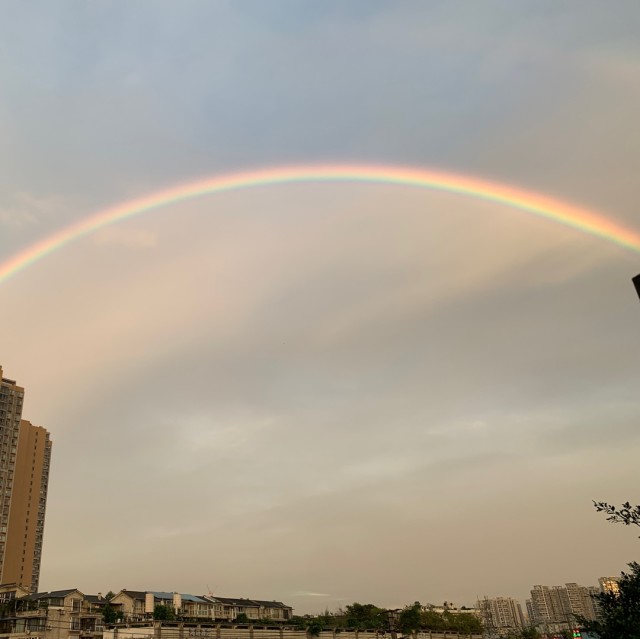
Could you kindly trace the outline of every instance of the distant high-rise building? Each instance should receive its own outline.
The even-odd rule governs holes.
[[[526,607],[527,625],[533,625],[534,621],[534,613],[532,601],[531,599],[527,599],[525,603]]]
[[[531,623],[543,627],[553,625],[559,629],[563,627],[567,629],[575,623],[577,617],[583,617],[589,620],[596,620],[598,611],[597,602],[593,602],[592,589],[573,583],[568,583],[563,586],[550,586],[535,585],[531,591],[530,610],[529,614]]]
[[[569,600],[571,613],[576,617],[581,617],[592,621],[596,619],[596,612],[590,588],[573,583],[567,583],[566,588]]]
[[[38,590],[51,452],[51,442],[48,431],[21,418],[24,399],[24,389],[13,380],[5,378],[0,368],[0,584],[14,583],[34,592]]]
[[[570,621],[572,615],[570,602],[566,588],[559,586],[552,587],[539,585],[535,585],[531,591],[531,604],[533,615],[532,623],[536,624],[549,623],[564,623]]]
[[[600,588],[601,593],[606,593],[619,594],[619,582],[618,578],[614,577],[600,577],[598,581]]]
[[[490,598],[486,597],[478,601],[476,606],[480,611],[484,626],[490,634],[502,635],[506,631],[519,629],[524,627],[525,622],[520,603],[516,600],[510,597],[500,597]]]

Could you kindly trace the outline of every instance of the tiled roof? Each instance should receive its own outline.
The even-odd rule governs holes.
[[[140,599],[144,600],[145,598],[146,593],[141,591],[122,590],[121,592],[133,599]]]
[[[55,591],[38,593],[34,593],[20,599],[29,600],[35,600],[53,598],[63,598],[71,593],[76,592],[80,592],[75,588],[73,589],[61,590]]]
[[[286,606],[284,603],[276,601],[275,601],[254,600],[255,602],[261,606],[265,607],[276,608],[289,608],[289,606]]]
[[[211,603],[201,597],[196,596],[188,594],[180,594],[181,600],[184,601],[188,601],[198,603]],[[168,600],[173,601],[174,593],[168,592],[152,592],[155,598],[164,600]]]

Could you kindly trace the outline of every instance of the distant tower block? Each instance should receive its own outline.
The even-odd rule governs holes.
[[[15,381],[4,377],[0,365],[0,584],[14,583],[34,592],[38,589],[41,560],[51,452],[51,441],[48,433],[44,428],[33,425],[21,417],[25,391]]]

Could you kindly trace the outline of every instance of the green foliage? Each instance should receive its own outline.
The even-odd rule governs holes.
[[[106,593],[105,598],[108,602],[109,601],[114,597],[115,597],[115,593],[111,590]]]
[[[594,501],[593,503],[597,512],[603,512],[608,515],[607,520],[613,523],[621,523],[625,525],[635,525],[640,527],[640,505],[633,506],[628,502],[623,503],[619,508],[606,502],[598,502]]]
[[[118,619],[118,612],[111,605],[107,604],[103,609],[102,613],[103,619],[105,624],[114,624]]]
[[[439,632],[447,631],[468,634],[482,634],[483,629],[481,620],[472,614],[466,613],[458,613],[447,611],[440,613],[433,610],[426,610],[421,613],[421,628],[427,630]]]
[[[11,616],[15,614],[17,607],[17,602],[18,600],[14,598],[4,602],[0,603],[0,618]]]
[[[482,634],[483,628],[481,620],[473,614],[465,613],[457,613],[447,612],[442,616],[444,616],[448,624],[447,630],[467,634]]]
[[[236,623],[245,624],[249,623],[250,621],[246,613],[239,613],[235,619]]]
[[[371,604],[361,604],[356,602],[333,613],[327,610],[316,616],[307,615],[303,616],[293,616],[288,623],[296,628],[307,630],[310,636],[316,636],[316,631],[328,630],[346,628],[357,630],[369,630],[383,632],[390,630],[389,611]],[[441,632],[459,633],[464,635],[477,634],[482,634],[482,623],[477,617],[469,613],[459,613],[448,611],[441,613],[431,610],[423,611],[421,604],[417,602],[412,605],[405,607],[400,613],[395,624],[397,630],[407,635],[423,630]],[[523,639],[536,639],[534,635]]]
[[[433,631],[443,631],[447,629],[447,624],[444,615],[438,612],[431,610],[427,610],[421,613],[421,624],[423,628]]]
[[[607,592],[594,595],[595,599],[599,602],[601,609],[601,620],[593,622],[581,619],[580,624],[583,629],[596,634],[602,639],[640,639],[640,564],[633,562],[629,564],[631,571],[627,573],[622,573],[619,583],[619,594]]]
[[[169,621],[171,620],[175,620],[176,617],[175,612],[172,606],[161,604],[156,604],[154,608],[153,617],[156,620],[165,620]]]
[[[312,620],[307,624],[306,629],[307,632],[310,636],[317,637],[323,629],[322,623],[316,618]]]
[[[388,614],[386,610],[379,608],[372,604],[366,604],[354,603],[345,607],[345,615],[346,627],[361,630],[383,630],[387,628],[388,622]]]
[[[308,621],[308,617],[297,615],[293,615],[289,621],[289,625],[290,625],[297,629],[302,629],[306,628]]]
[[[421,629],[421,606],[418,601],[415,604],[405,607],[401,612],[398,619],[397,626],[404,634],[408,634],[416,632]]]

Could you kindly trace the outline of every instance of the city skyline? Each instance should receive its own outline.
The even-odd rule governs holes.
[[[43,8],[9,0],[0,29],[0,137],[0,362],[7,376],[27,388],[25,415],[55,438],[39,589],[72,586],[91,592],[170,585],[182,592],[246,593],[287,602],[304,613],[362,600],[394,608],[419,599],[473,604],[487,592],[525,601],[533,584],[595,584],[599,576],[619,574],[637,555],[637,537],[594,511],[591,500],[634,501],[640,346],[640,311],[630,278],[640,271],[637,173],[640,46],[635,32],[640,6],[620,0],[605,6],[594,0],[561,8],[551,1],[453,4],[434,0],[215,2],[71,5],[55,0]],[[385,167],[387,177],[291,179],[257,185],[255,174],[291,166],[289,176],[317,167]],[[169,201],[166,190],[245,175],[244,187]],[[560,202],[572,211],[591,212],[599,222],[592,228],[576,215],[560,224],[559,207],[532,214],[531,200]],[[428,189],[390,180],[404,171],[455,176]],[[102,211],[125,211],[105,226],[82,226]],[[131,203],[149,197],[158,201],[146,209]]]

